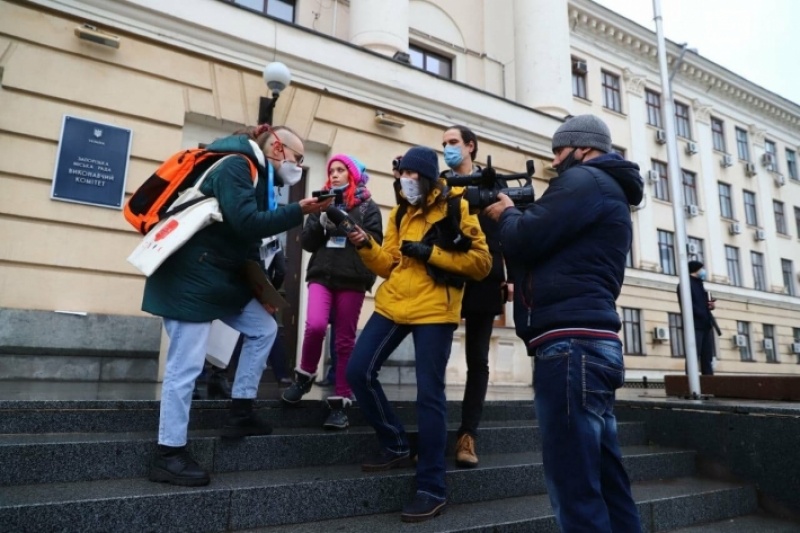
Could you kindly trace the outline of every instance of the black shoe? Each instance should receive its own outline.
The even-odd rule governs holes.
[[[327,401],[328,406],[331,410],[331,412],[324,423],[322,428],[329,430],[341,430],[346,429],[349,425],[348,417],[345,412],[352,402],[349,398],[337,397],[330,397]]]
[[[384,449],[379,452],[367,458],[361,465],[362,471],[367,472],[371,472],[386,471],[391,469],[411,467],[415,464],[410,457],[410,451],[403,454],[397,454],[386,449]]]
[[[442,513],[446,505],[446,499],[438,499],[426,493],[418,491],[410,502],[403,507],[400,519],[404,522],[421,522],[435,517]]]
[[[272,426],[255,414],[252,409],[253,403],[253,399],[233,399],[230,414],[221,434],[222,438],[236,439],[251,436],[259,436],[270,435],[273,430]]]
[[[283,401],[289,404],[295,404],[299,402],[305,394],[309,392],[314,382],[316,375],[314,374],[308,374],[299,369],[295,370],[295,381],[283,393],[281,397]]]
[[[157,452],[151,463],[148,477],[150,481],[168,483],[181,486],[204,486],[209,484],[210,480],[209,473],[205,470],[194,460],[185,447],[172,447],[159,445]]]
[[[226,376],[225,370],[213,368],[207,380],[207,397],[210,399],[230,399],[232,394],[231,386]]]

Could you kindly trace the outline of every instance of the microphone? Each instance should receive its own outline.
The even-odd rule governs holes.
[[[354,221],[344,212],[334,206],[329,206],[325,211],[329,219],[340,229],[345,233],[350,233],[358,230]],[[368,248],[372,247],[369,237],[362,245]]]

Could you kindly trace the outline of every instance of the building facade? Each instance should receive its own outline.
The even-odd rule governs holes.
[[[641,166],[646,182],[646,201],[634,211],[634,243],[619,304],[629,377],[683,371],[680,317],[676,294],[678,256],[663,131],[664,117],[654,33],[586,0],[503,0],[349,0],[196,0],[190,3],[161,0],[0,0],[0,201],[0,310],[6,318],[22,311],[87,313],[113,321],[145,316],[139,309],[144,278],[124,260],[140,239],[116,209],[61,201],[51,195],[65,115],[131,131],[125,195],[135,190],[165,158],[180,149],[207,142],[256,121],[260,98],[270,94],[260,75],[265,64],[279,60],[289,67],[294,79],[275,104],[274,124],[287,124],[306,138],[306,178],[295,195],[301,197],[323,184],[325,162],[333,153],[350,152],[366,163],[372,177],[370,188],[386,216],[394,203],[390,161],[415,143],[438,148],[446,126],[465,123],[479,134],[481,163],[489,156],[500,171],[521,172],[529,158],[535,162],[534,188],[540,196],[550,177],[550,137],[566,114],[595,113],[609,123],[616,148]],[[797,373],[800,368],[800,307],[797,267],[800,262],[800,179],[798,169],[800,107],[689,51],[677,65],[680,47],[669,42],[669,58],[678,68],[673,84],[686,216],[690,256],[705,261],[723,335],[717,339],[717,373]],[[510,308],[495,328],[490,365],[492,383],[530,385],[531,363],[514,334]],[[283,323],[294,348],[305,319],[304,257],[291,231],[287,241],[293,275],[286,286],[295,311]],[[464,381],[463,337],[457,333],[448,373],[449,382]],[[121,372],[120,379],[156,379],[157,359],[138,374]],[[9,346],[2,352],[19,364],[28,352]],[[400,366],[396,378],[402,381],[414,372]],[[362,313],[362,324],[373,310],[369,297]]]

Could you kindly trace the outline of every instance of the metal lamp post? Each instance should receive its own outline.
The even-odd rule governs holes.
[[[269,89],[272,93],[272,97],[261,97],[259,107],[258,124],[271,124],[273,119],[273,113],[276,102],[281,92],[288,86],[291,81],[291,74],[287,66],[280,62],[273,62],[266,65],[263,72],[263,78]]]
[[[690,395],[696,399],[700,399],[701,395],[698,367],[689,273],[688,268],[687,239],[685,223],[685,208],[681,185],[680,162],[677,145],[674,103],[671,88],[671,79],[668,71],[666,55],[665,39],[663,31],[660,0],[653,0],[654,18],[656,28],[659,66],[665,106],[665,127],[670,186],[672,197],[680,288],[680,294],[685,346],[686,368],[688,378]]]

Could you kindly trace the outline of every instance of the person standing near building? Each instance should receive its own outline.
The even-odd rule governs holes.
[[[643,197],[643,182],[637,165],[612,152],[610,132],[604,121],[592,115],[570,117],[553,134],[553,165],[558,173],[540,198],[521,212],[506,195],[498,194],[499,201],[486,208],[487,214],[499,222],[503,251],[515,284],[514,315],[517,335],[527,344],[529,354],[534,358],[534,403],[541,434],[545,478],[549,496],[561,531],[621,532],[634,533],[641,532],[640,518],[630,490],[630,482],[622,463],[614,413],[615,390],[624,384],[622,345],[617,334],[622,326],[615,304],[623,283],[626,257],[632,243],[631,205],[637,205]]]
[[[713,367],[714,345],[713,333],[715,321],[711,312],[715,307],[715,303],[708,298],[708,294],[703,286],[706,278],[706,270],[702,262],[693,260],[688,262],[688,267],[690,275],[690,286],[697,358],[700,364],[701,375],[714,375]],[[680,285],[678,285],[678,295],[680,295]]]
[[[367,268],[345,233],[328,218],[326,213],[308,216],[302,234],[302,244],[304,249],[312,254],[308,264],[306,279],[309,293],[301,360],[295,371],[295,381],[281,396],[285,403],[296,404],[312,387],[320,360],[326,331],[331,315],[335,317],[333,324],[336,347],[336,374],[334,394],[328,397],[327,402],[331,412],[322,426],[327,429],[346,429],[349,424],[346,411],[352,401],[352,392],[345,378],[346,369],[355,341],[357,326],[365,295],[373,286],[377,276]],[[323,190],[341,193],[341,203],[335,206],[346,213],[379,246],[382,241],[382,216],[366,185],[368,179],[364,165],[351,155],[339,154],[330,158],[327,167],[329,175]]]
[[[455,454],[456,465],[460,467],[475,467],[479,463],[475,446],[489,379],[489,356],[491,336],[495,318],[503,312],[503,307],[508,296],[504,265],[496,222],[482,213],[478,213],[479,224],[485,235],[492,258],[492,267],[488,276],[480,281],[468,280],[465,286],[461,315],[464,320],[464,341],[467,369],[467,376],[463,399],[461,424],[458,430]],[[445,179],[479,173],[482,169],[474,163],[478,150],[478,140],[473,131],[463,125],[454,125],[445,130],[442,141],[445,162],[450,169],[441,174]]]
[[[434,151],[425,147],[413,147],[406,152],[399,164],[401,193],[400,202],[390,213],[383,245],[373,241],[366,246],[368,237],[364,231],[351,232],[348,239],[359,248],[359,254],[369,268],[385,279],[375,294],[375,310],[358,339],[347,369],[347,377],[364,417],[375,429],[381,450],[362,464],[363,471],[381,471],[413,464],[406,432],[387,399],[378,377],[381,366],[407,335],[413,335],[417,387],[418,453],[415,497],[402,509],[401,520],[408,522],[423,521],[437,516],[446,505],[445,458],[447,431],[445,372],[451,349],[453,333],[459,323],[464,277],[480,280],[490,272],[491,257],[476,216],[470,214],[466,201],[448,189],[445,181],[439,179],[438,158]]]
[[[212,320],[219,319],[245,335],[241,356],[233,386],[231,409],[222,431],[223,437],[234,438],[271,433],[272,428],[253,413],[253,404],[266,361],[277,332],[277,324],[268,310],[253,297],[253,291],[242,272],[246,259],[262,238],[283,232],[302,223],[303,215],[327,208],[330,202],[309,198],[281,207],[273,205],[272,184],[295,184],[302,176],[303,141],[288,128],[263,126],[248,129],[245,133],[219,139],[208,146],[207,150],[239,156],[225,159],[205,180],[201,188],[202,194],[217,198],[224,220],[210,225],[197,233],[163,263],[145,282],[142,310],[163,317],[164,327],[170,339],[161,395],[157,452],[150,465],[149,480],[187,486],[201,486],[209,483],[210,475],[194,459],[186,448],[189,417],[194,382],[202,370]],[[245,157],[257,165],[258,179],[254,185]]]

